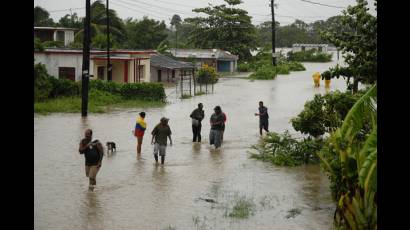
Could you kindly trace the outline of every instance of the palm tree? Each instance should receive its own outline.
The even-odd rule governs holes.
[[[342,184],[342,191],[337,195],[338,205],[335,214],[335,221],[337,225],[345,225],[352,229],[377,229],[377,149],[377,86],[375,83],[355,104],[350,110],[346,116],[342,126],[333,133],[329,138],[328,149],[324,149],[318,154],[323,164],[324,168],[332,178],[339,178]],[[334,152],[336,155],[329,153]]]
[[[177,43],[177,31],[180,25],[181,25],[181,21],[182,21],[180,16],[176,14],[172,17],[170,24],[174,27],[175,33],[175,53],[176,55]]]
[[[106,8],[104,4],[99,0],[92,4],[90,9],[91,13],[90,18],[91,39],[95,38],[97,35],[101,35],[106,34],[107,30],[107,21]],[[115,11],[110,9],[109,11],[110,25],[110,32],[112,36],[114,43],[122,44],[126,39],[126,34],[125,27],[123,22],[117,15]],[[75,38],[76,41],[82,41],[82,37],[85,30],[82,29],[76,33]]]

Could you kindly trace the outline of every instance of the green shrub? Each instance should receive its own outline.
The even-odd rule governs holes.
[[[287,62],[290,68],[290,71],[303,71],[307,69],[303,66],[303,64],[302,63],[295,61],[291,61]]]
[[[76,96],[80,95],[80,90],[81,90],[79,82],[75,82],[67,79],[57,79],[53,77],[49,79],[52,85],[52,89],[49,95],[49,98],[54,98],[66,96]]]
[[[250,79],[265,80],[270,80],[275,79],[277,75],[276,71],[275,67],[274,69],[271,65],[266,65],[257,69],[255,73],[252,73],[249,77]]]
[[[218,75],[215,68],[208,66],[203,66],[205,67],[201,67],[198,71],[196,77],[198,83],[205,83],[212,84],[217,82],[218,80]]]
[[[288,58],[286,58],[290,61],[310,62],[330,62],[332,59],[332,53],[318,52],[314,49],[310,49],[312,50],[302,51],[297,52],[289,51],[287,54]]]
[[[256,154],[252,154],[251,157],[261,160],[270,162],[276,165],[285,166],[295,166],[308,163],[317,163],[318,159],[316,153],[321,149],[323,145],[323,141],[319,139],[306,138],[300,141],[293,139],[287,130],[284,134],[280,134],[273,132],[268,133],[262,140],[260,144],[251,147],[255,149],[260,153]]]
[[[44,51],[45,49],[45,48],[40,39],[38,38],[34,38],[34,51]]]
[[[101,91],[105,91],[114,94],[121,94],[121,90],[122,84],[111,81],[110,82],[97,79],[95,80],[90,80],[89,83],[89,88],[92,89],[96,89]]]
[[[239,72],[247,72],[251,71],[250,64],[248,63],[240,63],[237,68]]]
[[[59,48],[64,47],[64,42],[62,41],[46,41],[42,43],[44,47],[54,47]]]
[[[288,74],[290,73],[290,69],[289,65],[285,64],[279,64],[281,65],[277,65],[276,68],[275,66],[277,74]]]
[[[46,101],[44,100],[48,99],[49,95],[52,90],[52,84],[50,80],[51,77],[48,74],[45,65],[38,63],[39,64],[34,64],[34,100],[37,102],[42,101]]]
[[[295,130],[303,133],[304,134],[308,134],[314,137],[320,136],[326,133],[333,131],[340,126],[347,113],[363,92],[354,95],[349,92],[345,92],[335,91],[335,92],[322,95],[318,94],[314,96],[314,99],[306,102],[304,106],[304,110],[291,120],[292,125]]]
[[[90,103],[91,103],[98,106],[103,105],[108,105],[118,103],[122,101],[122,100],[121,96],[112,94],[108,92],[99,90],[97,89],[90,89],[89,94],[89,99]]]
[[[127,84],[123,84],[120,89],[121,95],[124,99],[143,99],[152,100],[165,101],[166,97],[164,88],[162,84],[158,83],[131,83]]]

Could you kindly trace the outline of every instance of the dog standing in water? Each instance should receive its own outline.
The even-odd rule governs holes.
[[[115,152],[116,150],[116,146],[115,142],[108,142],[106,143],[107,149],[107,154],[111,151],[112,154],[114,150]]]

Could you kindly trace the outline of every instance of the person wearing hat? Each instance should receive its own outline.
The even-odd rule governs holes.
[[[143,138],[147,125],[144,119],[145,119],[145,112],[140,112],[136,122],[134,133],[134,135],[137,139],[137,155],[140,156],[141,154],[141,149]]]
[[[155,126],[151,133],[152,135],[152,139],[151,144],[154,144],[154,152],[153,152],[156,163],[158,163],[158,153],[161,157],[161,163],[163,166],[165,159],[167,143],[167,137],[168,137],[170,141],[170,145],[172,146],[171,131],[170,127],[168,124],[169,119],[164,117],[162,117],[159,124]]]
[[[220,106],[216,106],[214,109],[214,112],[210,118],[210,123],[211,127],[210,134],[209,140],[210,138],[210,145],[214,145],[216,147],[214,148],[219,148],[221,145],[221,140],[224,122],[224,117],[222,113],[222,110]]]

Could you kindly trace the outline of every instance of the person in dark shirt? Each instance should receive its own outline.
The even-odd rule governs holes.
[[[261,100],[259,103],[259,113],[255,113],[255,116],[259,116],[259,125],[260,135],[262,135],[262,129],[263,129],[267,132],[269,132],[268,128],[269,124],[268,119],[269,119],[268,110],[267,112],[267,107],[263,106],[263,102]]]
[[[102,144],[97,140],[92,141],[92,130],[88,128],[85,132],[85,138],[82,139],[79,146],[79,150],[80,154],[84,154],[85,158],[85,169],[86,175],[89,179],[89,191],[93,191],[96,184],[96,176],[101,167],[101,164],[103,157],[104,152]]]
[[[201,122],[204,118],[203,104],[199,102],[198,107],[198,108],[194,110],[193,111],[190,115],[190,116],[192,119],[192,124],[193,138],[193,142],[201,142],[201,129],[202,125]]]
[[[224,117],[222,113],[222,110],[220,106],[216,106],[214,109],[214,112],[210,118],[210,123],[211,127],[210,134],[209,140],[210,138],[210,145],[214,145],[216,149],[220,147],[221,145],[221,138],[223,129],[224,121]]]
[[[161,157],[161,163],[163,166],[165,159],[166,150],[167,144],[167,137],[168,137],[170,141],[170,145],[172,146],[172,142],[171,135],[172,133],[169,125],[168,124],[169,119],[164,117],[161,119],[159,124],[155,126],[155,127],[152,131],[152,139],[151,144],[154,144],[154,152],[153,152],[156,163],[158,163],[158,152]]]

